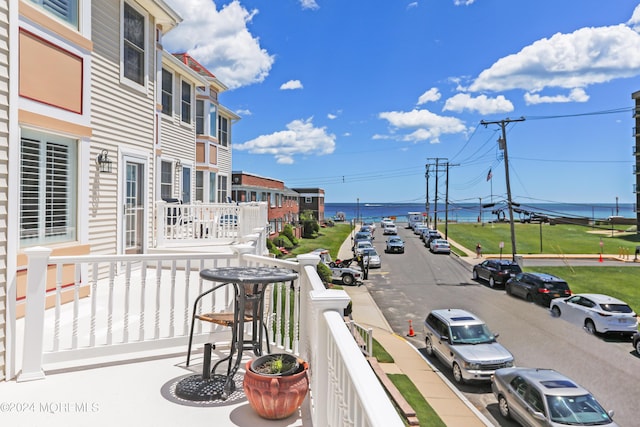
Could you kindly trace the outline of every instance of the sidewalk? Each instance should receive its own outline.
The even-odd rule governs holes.
[[[491,422],[485,417],[443,376],[432,365],[415,347],[401,336],[394,333],[365,286],[352,287],[346,286],[342,288],[349,294],[353,303],[353,310],[352,314],[354,321],[362,326],[372,328],[374,337],[394,359],[394,364],[380,364],[386,373],[407,375],[437,414],[448,427],[473,427],[492,426]],[[352,257],[350,237],[343,244],[339,251],[338,258],[345,259]]]

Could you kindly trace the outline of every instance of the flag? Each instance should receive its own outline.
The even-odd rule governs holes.
[[[486,180],[489,181],[492,177],[492,170],[490,169],[487,175],[487,176]]]

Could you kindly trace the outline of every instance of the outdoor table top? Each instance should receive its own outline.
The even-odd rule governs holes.
[[[223,267],[219,268],[205,269],[200,272],[200,277],[207,280],[223,282],[232,282],[238,284],[264,284],[294,280],[298,278],[298,273],[292,270],[274,267]]]

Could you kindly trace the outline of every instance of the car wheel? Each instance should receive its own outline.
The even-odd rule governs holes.
[[[349,274],[346,274],[342,276],[342,280],[343,284],[347,286],[352,285],[354,281],[354,277],[353,276]]]
[[[533,298],[531,294],[529,293],[527,293],[526,297],[526,301],[529,302],[533,302]]]
[[[459,384],[463,384],[464,380],[460,366],[456,363],[454,362],[452,367],[453,375],[455,382]]]
[[[335,268],[336,267],[336,263],[332,261],[332,262],[329,263],[329,267],[331,268]]]
[[[635,349],[638,355],[640,355],[640,340],[639,340],[635,342]]]
[[[556,317],[560,317],[561,315],[561,311],[559,307],[557,306],[553,306],[551,310],[553,316]]]
[[[511,287],[507,282],[505,285],[505,290],[506,294],[511,295],[512,295]]]
[[[585,322],[584,327],[587,332],[588,333],[593,335],[593,334],[597,333],[597,331],[593,322],[591,319],[586,319]]]
[[[494,288],[495,286],[495,280],[492,275],[489,280],[489,284],[490,288]]]
[[[425,340],[425,351],[428,356],[433,356],[434,352],[432,343],[429,337],[426,337]]]
[[[478,275],[477,270],[473,270],[473,276],[472,276],[474,280],[478,280],[479,276]]]
[[[499,410],[501,415],[506,419],[510,419],[511,418],[510,414],[510,410],[506,399],[504,396],[500,395],[498,399]]]

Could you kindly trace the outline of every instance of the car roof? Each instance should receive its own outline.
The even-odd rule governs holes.
[[[500,259],[498,260],[492,260],[495,262],[502,265],[517,265],[517,262],[516,262],[512,260],[504,259]]]
[[[566,281],[556,276],[550,274],[544,273],[525,273],[527,274],[534,277],[539,279],[545,282],[566,282]]]
[[[451,309],[443,309],[433,310],[432,313],[446,320],[449,324],[453,326],[458,325],[479,324],[483,324],[485,323],[473,314],[465,310],[461,309],[449,308]]]
[[[584,293],[580,294],[574,294],[574,296],[581,296],[589,299],[599,304],[627,304],[627,303],[614,297],[602,294]]]
[[[541,390],[546,395],[560,395],[564,396],[571,395],[575,396],[589,394],[591,393],[571,379],[560,373],[552,369],[536,368],[519,368],[506,368],[505,370],[511,370],[511,375],[518,375],[524,378]]]

